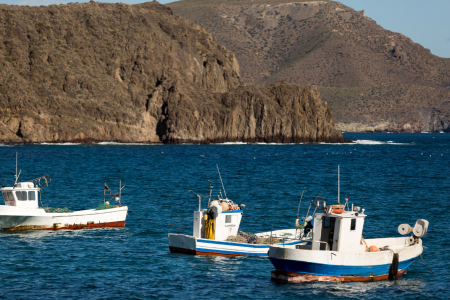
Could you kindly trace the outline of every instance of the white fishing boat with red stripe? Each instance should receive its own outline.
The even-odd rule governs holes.
[[[79,229],[101,227],[124,227],[129,207],[121,205],[121,192],[122,188],[120,179],[118,192],[111,191],[105,181],[104,190],[103,204],[95,209],[72,211],[68,209],[54,209],[47,207],[39,206],[39,198],[41,191],[41,187],[48,186],[51,181],[47,174],[39,178],[30,181],[22,182],[17,182],[20,174],[20,171],[14,183],[10,186],[2,185],[1,191],[5,204],[0,206],[0,229],[5,231],[46,230]],[[117,205],[113,205],[109,204],[108,197],[116,201]]]

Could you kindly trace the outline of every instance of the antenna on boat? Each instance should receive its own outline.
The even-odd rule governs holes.
[[[210,180],[208,180],[210,187],[210,193],[208,203],[208,207],[209,207],[211,200],[212,194],[212,190],[214,186],[212,186],[212,184]]]
[[[225,197],[227,199],[228,199],[226,193],[223,182],[221,176],[219,168],[217,164],[216,164],[218,171],[222,186],[224,191]]]
[[[299,218],[299,210],[301,203],[304,191],[305,191],[306,187],[304,187],[304,188],[301,195],[301,199],[300,199],[298,208],[297,219]]]
[[[338,192],[337,199],[337,203],[340,204],[340,167],[338,164]]]
[[[20,169],[18,174],[17,172],[18,166],[18,152],[16,152],[16,171],[14,177],[15,175],[15,181],[14,186],[16,186],[21,172],[21,171]]]

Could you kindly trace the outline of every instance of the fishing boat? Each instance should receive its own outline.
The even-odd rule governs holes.
[[[202,196],[192,191],[198,198],[198,210],[194,212],[193,231],[193,235],[170,233],[168,234],[169,248],[172,253],[182,253],[194,255],[237,256],[267,256],[270,244],[289,245],[295,246],[301,244],[306,245],[308,242],[303,239],[303,229],[298,226],[296,228],[264,232],[253,234],[240,232],[239,228],[245,206],[244,204],[238,205],[226,197],[224,198],[218,195],[212,195],[212,187],[210,182],[210,196]],[[207,209],[201,209],[201,202],[202,198],[208,198],[208,205]]]
[[[396,279],[406,274],[408,268],[417,257],[423,252],[422,237],[427,233],[428,221],[421,219],[417,220],[413,228],[407,224],[401,224],[398,228],[399,233],[406,236],[400,237],[365,239],[362,234],[366,215],[364,209],[353,206],[349,209],[348,198],[345,204],[340,204],[338,195],[338,203],[333,205],[327,205],[323,199],[316,201],[315,205],[319,212],[314,214],[311,244],[305,245],[271,245],[269,252],[269,258],[275,268],[271,273],[271,278],[276,281],[295,282],[306,282],[323,281],[338,282],[361,281],[372,281],[385,280],[390,278]]]
[[[121,206],[121,193],[122,187],[119,178],[119,188],[118,192],[114,192],[106,185],[111,179],[105,181],[104,190],[103,204],[94,209],[76,211],[72,211],[66,208],[55,208],[39,206],[39,197],[41,194],[41,188],[50,184],[51,180],[47,174],[36,179],[23,182],[17,182],[20,175],[20,171],[14,183],[9,186],[2,184],[1,191],[5,204],[0,206],[0,229],[5,231],[46,230],[79,229],[99,227],[124,227],[128,210],[128,206]],[[115,200],[117,204],[113,205],[109,203],[108,198]]]

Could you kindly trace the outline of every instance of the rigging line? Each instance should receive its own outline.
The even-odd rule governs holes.
[[[218,170],[219,176],[221,181],[225,196],[226,199],[228,199],[226,193],[223,182],[221,176],[219,168],[217,164],[216,165]]]
[[[425,262],[424,259],[423,260],[421,253],[420,256],[422,260],[425,265],[431,272],[432,273],[434,273],[428,266]]]
[[[305,186],[304,189],[303,189],[301,197],[298,208],[297,219],[299,218],[299,211],[303,195],[304,192],[306,188]]]
[[[137,213],[129,207],[127,208],[130,210],[142,219],[145,220],[150,223],[157,224],[159,225],[160,224],[150,221],[139,214]]]

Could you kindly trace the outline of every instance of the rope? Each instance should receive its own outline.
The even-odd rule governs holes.
[[[434,273],[427,265],[422,257],[422,255],[420,255],[421,258],[426,267],[432,272],[430,273]]]
[[[129,207],[127,208],[132,211],[134,213],[139,217],[144,220],[145,220],[150,223],[155,224],[159,224],[151,221],[150,221],[137,213]]]

